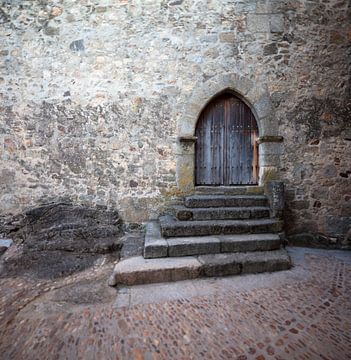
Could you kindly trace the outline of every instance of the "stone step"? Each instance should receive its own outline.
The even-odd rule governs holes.
[[[281,241],[278,234],[252,234],[230,235],[204,236],[184,237],[168,238],[166,239],[161,236],[159,225],[157,222],[149,222],[147,226],[145,237],[144,252],[144,258],[150,258],[188,256],[226,252],[237,252],[266,251],[279,249],[281,245]]]
[[[270,272],[289,269],[291,266],[291,261],[289,256],[285,249],[257,252],[203,255],[196,257],[192,256],[182,257],[171,257],[155,259],[146,259],[140,256],[126,259],[117,263],[109,281],[110,286],[121,285],[125,285],[129,286],[141,284],[163,282],[176,281],[204,277],[223,276],[266,272]]]
[[[246,219],[250,219],[266,218],[270,216],[270,211],[269,207],[258,206],[252,207],[220,207],[198,208],[189,208],[182,206],[175,206],[174,210],[176,218],[181,221],[194,220],[225,220]]]
[[[259,195],[264,194],[264,187],[260,186],[196,186],[195,189],[195,194],[204,195],[215,195],[213,194],[222,195],[252,195],[254,194]]]
[[[237,207],[260,206],[267,206],[268,204],[266,196],[262,195],[192,195],[186,197],[184,203],[186,207],[191,208],[201,208],[224,207]]]
[[[259,219],[237,220],[220,220],[188,221],[178,221],[170,216],[162,216],[160,219],[161,233],[163,237],[173,237],[196,236],[200,236],[234,234],[270,233],[276,233],[282,231],[283,227],[283,222],[275,219]]]
[[[281,241],[279,235],[275,234],[248,234],[243,235],[226,235],[197,237],[187,237],[169,238],[167,239],[168,251],[168,256],[185,256],[205,254],[212,254],[224,252],[239,252],[262,251],[266,251],[279,249],[281,245]]]

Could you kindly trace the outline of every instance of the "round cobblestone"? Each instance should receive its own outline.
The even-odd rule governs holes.
[[[86,283],[94,291],[106,291],[102,285],[111,270],[111,265],[102,265],[62,279],[40,281],[30,277],[0,278],[0,351],[2,359],[205,359],[345,359],[351,358],[351,308],[350,304],[351,288],[351,254],[333,251],[297,250],[291,249],[291,253],[295,264],[295,269],[280,273],[281,282],[269,282],[276,274],[263,275],[268,281],[261,286],[239,287],[232,285],[236,278],[206,280],[206,288],[216,288],[215,292],[202,293],[194,296],[144,303],[135,301],[127,306],[116,307],[116,297],[109,292],[104,299],[98,298],[95,303],[91,301],[77,301],[77,293],[69,300],[75,283],[78,290]],[[242,278],[241,282],[250,282],[262,275],[250,275]],[[304,276],[297,276],[297,270],[303,271]],[[177,283],[169,286],[178,287],[183,283]],[[62,295],[67,287],[67,296]],[[89,297],[85,288],[84,297]],[[153,285],[150,289],[157,289],[157,285]],[[123,291],[116,296],[123,296]],[[200,283],[190,282],[196,286]]]

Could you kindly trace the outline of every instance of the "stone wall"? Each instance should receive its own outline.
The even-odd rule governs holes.
[[[351,198],[350,107],[350,62],[351,16],[347,0],[306,1],[258,0],[254,1],[212,0],[205,1],[167,0],[2,0],[0,14],[0,95],[1,99],[0,144],[0,193],[1,215],[19,214],[25,208],[47,202],[67,200],[88,205],[103,205],[118,209],[126,222],[141,222],[158,214],[164,204],[181,193],[177,183],[177,167],[176,160],[178,129],[189,100],[198,87],[206,88],[207,84],[222,74],[233,73],[248,79],[256,86],[266,88],[273,106],[272,111],[279,134],[284,137],[280,155],[280,176],[287,185],[287,229],[290,234],[308,233],[333,242],[341,241],[350,227]]]

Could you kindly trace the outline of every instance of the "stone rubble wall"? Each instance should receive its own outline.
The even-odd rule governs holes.
[[[50,202],[67,201],[91,206],[102,205],[118,209],[125,222],[138,223],[156,217],[165,205],[179,194],[176,178],[177,125],[196,84],[202,84],[223,73],[237,73],[268,89],[281,135],[285,138],[282,147],[280,177],[286,184],[287,232],[292,235],[308,234],[332,243],[343,241],[350,226],[351,198],[350,59],[351,15],[347,0],[306,1],[290,0],[215,0],[201,1],[179,0],[30,0],[2,0],[0,14],[0,204],[2,217],[18,214],[28,207]]]

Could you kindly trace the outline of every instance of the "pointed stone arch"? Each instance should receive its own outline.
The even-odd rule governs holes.
[[[178,123],[177,171],[177,180],[179,190],[183,193],[191,193],[194,189],[194,169],[195,143],[196,139],[194,135],[197,122],[202,111],[210,101],[222,93],[227,92],[232,92],[249,106],[256,119],[260,136],[258,140],[260,157],[259,160],[260,170],[259,183],[263,186],[268,176],[277,178],[281,149],[281,143],[283,139],[279,134],[279,129],[277,121],[275,117],[268,90],[263,86],[258,85],[249,79],[235,73],[228,73],[215,76],[204,82],[198,82],[195,86],[193,92],[185,106]]]

